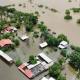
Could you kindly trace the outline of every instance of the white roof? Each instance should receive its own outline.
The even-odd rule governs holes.
[[[48,63],[52,62],[52,60],[43,53],[39,53],[41,54],[37,54],[42,58]]]
[[[65,45],[69,44],[65,41],[61,41],[60,44]]]
[[[22,35],[20,38],[22,39],[20,40],[24,40],[29,38],[30,37],[26,35]]]
[[[58,47],[62,49],[66,48],[64,47],[66,46],[59,45]]]
[[[13,26],[11,26],[11,30],[12,29],[15,31],[17,31],[17,28]]]
[[[56,80],[54,78],[50,77],[49,80]]]
[[[45,77],[44,77],[40,80],[49,80]]]
[[[46,46],[48,45],[47,42],[44,42],[39,45],[41,48],[47,47]]]
[[[0,49],[0,56],[2,57],[9,62],[13,61],[11,57],[10,57],[2,51]]]
[[[31,64],[26,67],[29,69],[30,69],[40,64],[42,62],[38,61],[37,62],[36,64]]]

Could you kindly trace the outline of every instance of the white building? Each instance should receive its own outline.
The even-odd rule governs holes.
[[[53,61],[43,53],[41,53],[37,55],[39,56],[48,63],[51,63]]]
[[[20,39],[23,41],[30,38],[28,37],[30,36],[25,35],[21,35],[23,36],[20,36]]]
[[[58,47],[61,49],[67,48],[68,46],[68,42],[64,41],[61,41]]]
[[[52,77],[51,77],[48,79],[45,77],[44,77],[40,80],[56,80]]]
[[[2,51],[0,49],[0,56],[10,63],[14,62],[12,61],[14,60]]]
[[[48,45],[47,42],[44,42],[39,45],[41,48],[47,47],[46,46]]]

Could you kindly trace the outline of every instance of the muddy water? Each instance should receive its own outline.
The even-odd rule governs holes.
[[[78,7],[80,2],[79,0],[72,0],[72,2],[68,2],[67,0],[32,0],[33,3],[31,4],[30,5],[29,0],[0,0],[0,4],[3,5],[10,4],[14,4],[16,5],[15,8],[21,11],[32,12],[39,11],[41,16],[40,17],[39,19],[42,21],[44,21],[48,27],[49,28],[53,31],[54,31],[58,34],[63,33],[67,35],[70,40],[71,43],[74,44],[80,45],[80,25],[77,25],[76,22],[76,18],[77,20],[80,16],[80,14],[75,14],[71,13],[73,16],[73,20],[69,21],[65,21],[64,18],[64,13],[65,9],[73,7]],[[58,10],[59,11],[58,13],[54,13],[50,11],[43,8],[42,9],[37,7],[38,4],[43,4],[41,5],[48,6],[50,8],[54,8]],[[23,6],[19,7],[18,5],[21,4],[19,3],[24,4],[25,2],[26,8],[23,8]],[[46,14],[42,14],[42,11],[46,12],[44,13]]]
[[[40,15],[39,19],[40,21],[44,21],[45,23],[48,27],[49,28],[53,31],[54,31],[58,34],[63,33],[67,35],[69,39],[72,44],[75,44],[79,46],[80,44],[80,25],[77,25],[76,22],[77,19],[80,18],[80,14],[75,14],[71,12],[71,14],[73,17],[74,18],[70,21],[65,21],[64,18],[64,13],[65,9],[74,7],[78,7],[79,5],[79,0],[71,0],[73,1],[69,3],[69,2],[66,1],[68,0],[33,0],[33,2],[31,5],[28,0],[0,0],[0,5],[2,5],[15,4],[15,8],[18,10],[25,12],[32,12],[39,11]],[[48,6],[50,8],[54,8],[58,10],[58,13],[51,12],[51,11],[44,8],[38,8],[37,5],[39,4],[43,4],[44,6]],[[35,45],[35,47],[32,46],[30,50],[31,51],[27,51],[27,53],[35,53],[35,54],[39,52],[39,49],[36,50],[36,45],[38,45],[38,41]],[[75,80],[70,77],[71,76],[73,76],[74,79],[74,72],[72,71],[71,70],[72,74],[68,75],[68,80]],[[19,7],[18,5],[20,4],[24,4],[25,2],[26,8],[22,7],[24,6]],[[68,67],[67,72],[70,73],[69,70],[70,72],[71,68],[69,68]],[[23,49],[22,51],[25,51],[29,49],[24,48]],[[22,44],[20,47],[23,48],[21,47],[25,47],[26,46]],[[44,10],[45,14],[42,13]],[[11,80],[13,79],[9,79],[7,80]],[[14,71],[13,75],[15,73]],[[1,79],[4,80],[6,79]],[[3,63],[2,61],[1,63]],[[1,72],[0,74],[1,76]],[[22,80],[24,80],[23,78]],[[22,55],[21,56],[22,58]]]
[[[72,0],[72,2],[68,2],[67,0],[32,0],[33,3],[31,4],[30,5],[29,0],[0,0],[0,4],[2,5],[3,3],[3,5],[10,4],[14,4],[16,5],[15,8],[21,11],[32,12],[39,11],[41,16],[40,17],[39,19],[42,21],[44,21],[48,27],[49,28],[53,31],[54,31],[58,34],[63,33],[67,35],[70,40],[71,43],[74,44],[80,45],[80,25],[78,25],[77,26],[76,21],[80,16],[80,14],[75,14],[71,13],[72,16],[73,14],[73,20],[69,21],[65,21],[64,18],[64,13],[65,9],[71,8],[74,7],[79,7],[79,5],[80,1],[78,0]],[[50,8],[54,8],[58,10],[59,11],[58,13],[54,13],[50,11],[43,8],[42,9],[37,7],[38,4],[43,4],[41,5],[48,6]],[[23,6],[19,7],[18,5],[21,4],[19,3],[24,4],[25,2],[26,8],[23,8]],[[42,14],[42,11],[46,12],[44,13],[46,14]]]
[[[10,66],[11,65],[6,64],[1,58],[0,61],[0,80],[28,80],[25,76],[20,73],[17,68],[14,64]]]

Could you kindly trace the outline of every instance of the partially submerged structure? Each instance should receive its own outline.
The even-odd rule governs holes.
[[[48,46],[47,42],[42,42],[44,43],[39,44],[40,48],[44,48],[44,47]]]
[[[7,54],[0,50],[0,56],[8,62],[11,63],[13,63],[13,59],[7,55]]]
[[[52,77],[49,78],[49,79],[45,77],[44,77],[40,80],[57,80]]]
[[[0,47],[2,47],[13,44],[13,42],[9,39],[3,39],[1,40],[0,41]]]
[[[8,26],[10,27],[6,27],[0,32],[3,33],[8,33],[13,32],[17,32],[17,28],[13,26]]]
[[[41,60],[40,59],[39,57],[39,61],[38,59],[36,64],[24,63],[18,67],[19,70],[29,78],[34,78],[34,77],[48,69],[49,67],[53,65],[53,61],[49,58],[43,53],[39,54],[38,56],[42,54],[43,54],[43,55],[45,59],[43,61]]]
[[[64,41],[61,41],[58,47],[61,49],[64,49],[68,47],[68,42]]]
[[[30,38],[28,37],[30,36],[25,35],[21,35],[23,36],[20,36],[20,39],[23,41]]]

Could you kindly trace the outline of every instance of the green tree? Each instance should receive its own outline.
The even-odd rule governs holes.
[[[60,74],[57,79],[58,80],[66,80],[66,77]]]
[[[68,10],[66,10],[65,13],[66,15],[70,15],[70,11]]]
[[[48,36],[47,40],[46,40],[49,46],[57,47],[58,46],[58,42],[56,37],[54,37],[51,35],[52,36]]]
[[[71,53],[73,54],[70,55],[70,62],[69,63],[74,67],[77,69],[80,69],[80,52],[75,51]]]
[[[29,62],[32,64],[36,64],[37,62],[37,58],[36,60],[35,56],[31,55],[29,58]]]
[[[58,63],[54,63],[49,69],[49,75],[55,78],[58,78],[59,74],[60,76],[61,70],[61,65]]]
[[[61,34],[59,35],[58,35],[57,39],[59,44],[61,41],[67,41],[69,44],[69,41],[67,37],[68,36],[63,35],[65,34]]]

